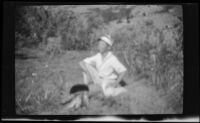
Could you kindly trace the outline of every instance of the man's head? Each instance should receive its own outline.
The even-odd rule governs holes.
[[[110,36],[108,35],[104,35],[106,36],[103,36],[99,39],[98,46],[99,51],[102,53],[110,50],[113,43],[113,42]]]

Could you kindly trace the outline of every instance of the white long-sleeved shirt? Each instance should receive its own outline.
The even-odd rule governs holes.
[[[119,73],[123,72],[127,70],[126,68],[118,59],[112,52],[108,52],[107,56],[103,59],[101,53],[97,53],[97,54],[91,57],[89,57],[85,59],[84,58],[84,62],[86,62],[87,63],[95,66],[100,77],[104,78],[105,79],[116,79],[117,77],[116,72]]]

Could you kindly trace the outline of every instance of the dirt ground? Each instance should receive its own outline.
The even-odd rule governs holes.
[[[73,109],[67,109],[67,105],[60,105],[62,98],[69,96],[69,90],[74,84],[83,83],[82,79],[83,79],[80,68],[78,62],[88,56],[88,52],[67,51],[65,55],[59,58],[51,59],[16,59],[15,64],[15,76],[16,107],[16,112],[19,114],[42,114],[63,115],[67,114],[74,115],[78,114],[82,115],[91,114],[101,115],[124,114],[172,114],[176,113],[173,109],[168,106],[167,102],[163,96],[163,91],[158,91],[148,84],[149,80],[145,78],[141,78],[136,80],[136,76],[132,77],[126,76],[124,80],[127,82],[127,87],[128,93],[119,96],[115,98],[105,98],[97,96],[90,97],[90,103],[88,107],[82,107],[75,110]]]

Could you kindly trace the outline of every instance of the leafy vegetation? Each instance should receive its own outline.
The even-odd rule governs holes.
[[[80,60],[87,56],[85,52],[91,51],[91,53],[96,52],[96,48],[95,46],[97,38],[104,34],[110,34],[115,42],[113,47],[113,51],[125,65],[129,68],[128,77],[133,78],[141,77],[147,79],[146,85],[156,89],[158,92],[162,92],[162,98],[165,98],[169,108],[172,107],[176,113],[182,113],[183,103],[183,37],[182,12],[181,6],[167,5],[135,6],[117,5],[115,6],[107,6],[107,8],[100,7],[94,8],[89,8],[84,11],[83,10],[73,11],[77,7],[61,6],[19,6],[16,10],[16,24],[15,37],[16,55],[21,54],[26,55],[28,60],[32,56],[38,58],[40,63],[25,63],[28,65],[20,67],[21,66],[16,65],[16,101],[18,113],[36,113],[39,111],[48,111],[49,108],[55,109],[59,107],[58,101],[62,98],[59,94],[63,92],[64,82],[70,80],[70,74],[73,73],[74,75],[81,76],[77,66],[73,68],[69,68],[71,73],[66,74],[54,71],[56,68],[49,69],[49,67],[43,68],[43,63],[48,65],[49,61],[57,59],[57,63],[60,63],[59,59],[68,58],[63,63],[64,65],[70,64],[69,61],[74,62],[78,62],[75,60]],[[36,70],[38,76],[32,75]],[[73,78],[69,81],[82,81],[80,80],[73,80],[76,78]],[[73,50],[79,51],[80,54],[76,52]],[[81,53],[85,54],[82,57]],[[133,79],[131,83],[135,81]]]

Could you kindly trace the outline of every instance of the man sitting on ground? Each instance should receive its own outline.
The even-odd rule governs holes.
[[[99,51],[96,55],[86,58],[82,61],[81,60],[80,65],[83,71],[84,84],[86,84],[90,87],[91,84],[93,84],[97,85],[102,89],[103,93],[106,97],[112,96],[116,96],[122,93],[127,91],[124,87],[118,86],[119,84],[122,80],[127,70],[125,66],[120,62],[116,56],[112,53],[111,48],[113,44],[113,41],[109,35],[104,35],[106,36],[102,36],[98,41],[98,47]]]

